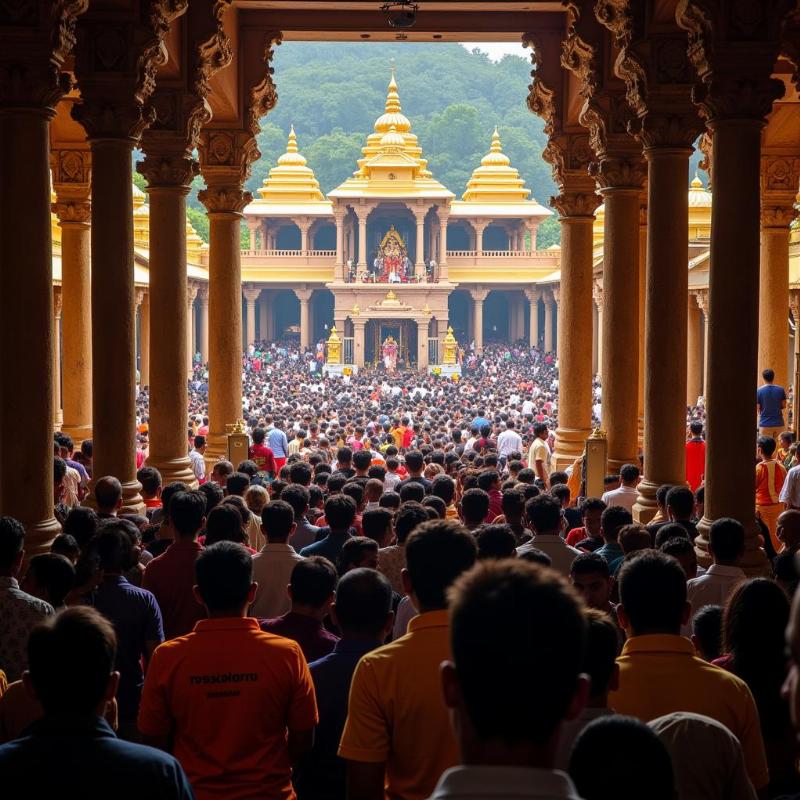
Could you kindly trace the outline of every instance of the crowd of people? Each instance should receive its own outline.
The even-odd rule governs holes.
[[[555,364],[535,351],[497,347],[468,363],[459,382],[410,373],[397,380],[372,369],[335,382],[321,376],[298,350],[280,344],[255,347],[244,359],[244,409],[251,442],[247,460],[206,462],[205,376],[199,364],[192,378],[191,458],[197,484],[166,483],[140,447],[143,514],[127,514],[118,478],[93,474],[91,444],[55,434],[54,487],[62,530],[46,553],[26,554],[26,530],[13,518],[0,516],[0,783],[12,796],[127,797],[306,800],[445,800],[529,798],[570,800],[800,798],[800,592],[796,565],[800,548],[800,467],[790,467],[793,448],[762,431],[758,440],[757,507],[771,574],[748,578],[744,570],[746,531],[736,519],[718,518],[706,532],[709,563],[699,566],[695,544],[703,509],[702,464],[703,429],[695,419],[687,438],[687,485],[659,487],[657,514],[646,526],[633,521],[641,464],[627,464],[606,479],[602,497],[585,497],[578,470],[560,471],[551,462],[551,437],[558,406]],[[142,445],[148,436],[146,394],[140,395]]]

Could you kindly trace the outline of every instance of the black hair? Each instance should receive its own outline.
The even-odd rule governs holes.
[[[331,596],[335,592],[338,578],[334,565],[327,559],[321,556],[312,556],[299,561],[293,568],[290,579],[290,584],[293,602],[316,609],[321,607]]]
[[[252,558],[247,550],[240,544],[228,541],[220,541],[204,548],[199,554],[195,563],[196,580],[199,594],[210,611],[232,611],[237,610],[246,604],[252,581]]]
[[[620,600],[635,636],[651,633],[664,633],[677,634],[680,629],[687,598],[686,577],[682,567],[674,558],[654,550],[643,550],[622,564],[618,576]]]
[[[205,496],[197,491],[179,492],[170,499],[169,515],[172,526],[180,536],[187,537],[195,535],[201,527],[206,507]]]
[[[382,633],[392,606],[393,593],[390,583],[381,573],[365,568],[355,568],[346,573],[340,580],[336,588],[336,616],[343,634],[378,639]]]
[[[286,542],[291,533],[295,518],[295,511],[289,503],[282,499],[267,503],[261,511],[261,523],[268,542]]]
[[[406,542],[409,536],[416,528],[430,519],[424,506],[417,502],[413,501],[409,501],[401,504],[395,516],[395,531],[398,543],[402,544]]]
[[[474,533],[477,544],[479,560],[512,558],[515,554],[516,540],[509,524],[486,524],[479,527]]]
[[[24,547],[25,531],[24,527],[21,522],[10,516],[2,516],[0,519],[0,569],[9,570]]]

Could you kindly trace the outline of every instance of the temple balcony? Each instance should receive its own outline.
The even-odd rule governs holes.
[[[447,250],[447,259],[450,281],[456,283],[481,281],[488,282],[513,283],[535,279],[541,274],[548,274],[560,267],[560,250],[549,249],[533,251],[497,250]]]
[[[283,281],[299,281],[326,283],[333,280],[336,251],[327,249],[316,249],[304,251],[297,249],[279,249],[261,250],[241,250],[241,263],[243,280],[268,282]]]

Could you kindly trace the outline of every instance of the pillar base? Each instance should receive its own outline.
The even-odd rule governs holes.
[[[578,457],[583,454],[585,447],[585,441],[591,432],[589,428],[574,429],[570,428],[557,428],[555,436],[555,444],[552,459],[552,470],[561,471],[572,465]]]
[[[661,484],[653,482],[644,477],[638,485],[638,496],[633,506],[632,513],[635,522],[642,524],[648,524],[656,514],[658,510],[658,505],[656,499],[656,493]]]
[[[763,537],[760,530],[754,520],[745,524],[745,538],[744,551],[738,565],[749,577],[771,576],[772,572],[771,566],[761,543]],[[710,527],[714,520],[704,516],[697,524],[698,535],[695,541],[695,551],[697,556],[698,564],[706,568],[710,566],[712,562],[708,547]]]
[[[72,438],[76,450],[80,449],[80,446],[83,441],[88,439],[92,439],[93,435],[91,425],[74,425],[67,423],[61,426],[62,432]]]
[[[37,522],[32,522],[22,519],[20,520],[23,524],[25,528],[25,558],[27,562],[35,555],[49,552],[50,546],[54,538],[62,532],[61,526],[53,515],[48,518]]]
[[[61,431],[63,424],[63,410],[58,410],[54,416],[54,431]]]
[[[191,489],[196,489],[199,485],[196,477],[191,467],[191,463],[188,457],[169,459],[148,458],[147,465],[158,469],[162,477],[162,484],[166,485],[169,483],[179,481],[184,483]]]
[[[209,477],[214,466],[219,460],[228,460],[228,439],[227,434],[221,434],[209,432],[207,439],[207,445],[204,457],[206,468],[206,475]]]

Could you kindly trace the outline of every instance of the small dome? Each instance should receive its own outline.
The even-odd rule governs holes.
[[[384,114],[377,119],[374,125],[374,130],[379,133],[389,132],[393,126],[397,131],[404,132],[410,131],[411,124],[407,117],[401,113],[401,108],[397,85],[393,69],[391,80],[389,84]]]
[[[530,193],[516,168],[512,167],[509,157],[503,153],[501,140],[496,127],[493,134],[489,153],[482,158],[480,166],[475,169],[467,185],[463,200],[469,202],[526,202]]]
[[[381,138],[380,145],[381,149],[388,148],[403,148],[405,144],[405,141],[402,135],[398,133],[395,126],[391,126],[390,130]]]
[[[307,159],[299,153],[297,145],[297,138],[292,124],[289,135],[286,152],[277,159],[277,164],[281,166],[290,166],[288,165],[305,166],[307,163]]]
[[[286,152],[277,159],[277,165],[270,170],[258,192],[262,201],[286,203],[291,202],[298,203],[323,201],[324,199],[317,180],[311,167],[307,166],[307,160],[298,150],[296,134],[292,125],[289,135]]]
[[[688,202],[689,208],[711,208],[712,204],[712,194],[705,189],[697,171],[694,178],[691,182],[688,197]]]
[[[499,133],[497,127],[495,127],[492,138],[490,152],[481,159],[481,166],[510,166],[510,158],[503,153]]]

